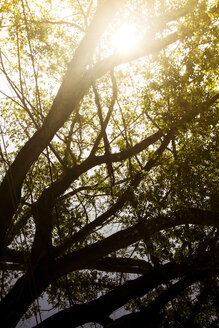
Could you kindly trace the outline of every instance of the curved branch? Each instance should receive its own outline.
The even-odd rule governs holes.
[[[125,203],[133,199],[133,189],[136,188],[141,181],[144,176],[145,172],[150,172],[151,168],[155,166],[158,160],[165,150],[173,135],[175,130],[172,130],[165,136],[163,141],[160,146],[156,151],[153,156],[146,164],[143,169],[144,173],[140,172],[136,174],[132,181],[130,185],[123,193],[114,205],[110,208],[104,213],[95,219],[95,220],[88,224],[77,233],[71,237],[64,243],[58,247],[56,252],[58,256],[67,249],[74,243],[80,242],[96,228],[100,226],[124,206]]]
[[[173,299],[181,292],[186,288],[192,284],[200,279],[199,275],[190,275],[183,278],[179,281],[170,287],[162,293],[153,301],[145,308],[139,312],[125,315],[111,323],[106,326],[106,328],[124,328],[128,327],[133,328],[142,326],[142,324],[147,326],[149,328],[153,328],[159,319],[159,314],[162,309],[166,304],[168,302]]]
[[[58,92],[47,117],[42,126],[22,148],[11,166],[5,176],[0,187],[1,209],[0,223],[1,227],[0,231],[1,249],[5,246],[4,239],[11,222],[12,217],[19,203],[21,195],[21,188],[24,178],[30,167],[39,155],[48,144],[56,133],[68,118],[71,113],[77,106],[90,86],[92,82],[87,83],[83,77],[86,71],[86,66],[89,64],[91,55],[94,51],[100,37],[109,23],[114,14],[126,0],[107,0],[99,5],[92,21],[84,37],[78,47],[65,75],[63,82]]]
[[[67,255],[55,261],[49,255],[42,258],[38,265],[34,270],[34,282],[33,289],[36,291],[34,297],[39,296],[45,289],[51,283],[66,273],[79,269],[83,269],[110,253],[127,246],[140,239],[149,237],[155,232],[182,224],[188,223],[195,224],[219,226],[219,214],[195,209],[191,209],[188,211],[180,211],[175,214],[174,218],[165,217],[161,216],[155,219],[154,218],[141,222],[134,226],[114,234],[103,240]],[[32,295],[30,291],[30,280],[27,273],[18,280],[7,296],[2,302],[1,307],[1,322],[13,326],[11,323],[17,322],[17,319],[24,314],[29,306],[33,301]],[[150,270],[142,277],[137,280],[147,278],[144,284],[144,288],[149,286],[153,288],[151,283],[156,281],[155,287],[161,279],[171,279],[170,274],[173,278],[179,276],[179,270],[183,270],[184,274],[191,268],[187,265],[171,263],[170,265],[171,269],[169,275],[161,270],[162,266],[156,267]],[[218,260],[212,264],[211,256],[207,253],[203,252],[202,256],[199,256],[199,260],[195,262],[192,268],[192,274],[197,270],[201,272],[211,269],[215,272],[219,264]],[[128,289],[126,288],[124,292],[119,299],[121,306],[132,297],[137,297],[146,292],[140,283],[140,289],[131,281]],[[16,304],[16,313],[11,309],[13,316],[6,310],[14,299],[15,295],[19,295],[19,300]],[[111,296],[114,294],[110,294],[109,303],[104,302],[104,308],[111,309],[112,307],[112,312],[116,304],[111,302]],[[165,264],[164,268],[169,267]],[[100,308],[97,309],[100,313]]]
[[[149,262],[139,259],[128,258],[124,258],[106,257],[92,264],[85,269],[93,269],[108,272],[116,272],[129,273],[144,274],[153,267],[152,266]]]
[[[154,288],[163,283],[165,283],[175,278],[181,277],[187,274],[190,280],[199,278],[201,274],[204,274],[210,267],[202,266],[202,262],[210,266],[208,254],[205,254],[205,258],[203,258],[201,262],[198,261],[192,265],[187,262],[179,264],[173,262],[165,264],[157,268],[153,268],[139,278],[129,281],[95,300],[83,305],[79,305],[63,310],[47,319],[34,328],[50,328],[56,325],[65,325],[65,327],[76,327],[87,322],[97,322],[104,325],[104,320],[107,321],[111,313],[127,303],[127,302],[136,298],[141,297]],[[166,300],[169,295],[162,296],[162,300]],[[159,300],[158,305],[161,305],[161,300]],[[171,292],[171,297],[173,294],[173,289]],[[208,263],[205,263],[206,259]]]
[[[144,238],[145,239],[150,237],[155,233],[162,230],[188,223],[189,224],[205,225],[219,227],[219,213],[215,213],[211,212],[192,208],[192,209],[177,211],[172,217],[166,216],[159,216],[155,218],[148,219],[146,218],[140,222],[124,230],[118,232],[102,240],[66,255],[61,258],[56,260],[57,266],[57,270],[56,274],[59,276],[76,269],[83,269],[111,253],[117,251],[130,245]]]
[[[0,233],[0,238],[4,247],[4,239],[12,217],[19,203],[20,197],[21,187],[24,178],[30,167],[42,151],[49,143],[57,132],[75,109],[92,84],[93,80],[103,75],[118,65],[159,51],[179,39],[178,33],[173,33],[163,39],[156,40],[149,46],[147,42],[141,44],[137,50],[125,56],[119,56],[116,54],[106,59],[99,63],[90,71],[85,68],[89,64],[91,55],[95,49],[99,39],[102,34],[117,10],[125,3],[125,0],[107,0],[99,5],[90,26],[87,30],[85,35],[77,49],[65,75],[63,82],[58,92],[47,117],[42,126],[22,148],[7,173],[0,187],[1,203],[1,211],[0,222],[1,226]]]

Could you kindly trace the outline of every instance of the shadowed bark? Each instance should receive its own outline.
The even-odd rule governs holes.
[[[187,62],[186,53],[203,47],[203,67],[209,50],[210,40],[199,44],[195,19],[201,17],[200,34],[207,20],[212,31],[215,26],[212,17],[216,9],[201,8],[199,1],[191,1],[184,5],[180,4],[158,16],[154,10],[154,20],[148,28],[151,33],[151,43],[143,35],[134,49],[122,55],[111,49],[98,58],[97,49],[101,48],[102,37],[106,39],[115,19],[119,22],[127,5],[128,0],[104,0],[90,3],[97,9],[88,19],[82,9],[87,26],[79,32],[83,35],[67,68],[56,96],[37,122],[33,114],[26,109],[29,122],[33,123],[32,132],[24,131],[28,140],[18,152],[13,162],[2,152],[0,158],[6,173],[0,186],[0,244],[1,294],[0,311],[2,328],[14,328],[31,306],[50,286],[54,287],[58,281],[78,273],[101,271],[102,278],[107,273],[116,273],[120,278],[119,284],[108,284],[108,292],[96,299],[87,298],[85,304],[76,304],[50,317],[35,327],[77,327],[89,322],[98,323],[105,327],[140,327],[142,322],[149,327],[156,327],[162,318],[161,312],[169,301],[173,300],[194,283],[200,284],[205,283],[206,276],[215,280],[219,274],[218,243],[219,215],[217,206],[210,206],[210,201],[217,192],[214,188],[215,176],[209,178],[210,192],[206,186],[208,182],[204,181],[201,193],[195,198],[193,187],[186,203],[182,194],[188,192],[183,181],[175,187],[175,178],[168,177],[168,169],[173,170],[181,180],[177,151],[183,153],[184,141],[189,134],[192,149],[192,139],[215,138],[210,119],[219,98],[213,81],[216,74],[212,67],[203,69],[203,75],[199,72],[197,81],[193,81],[188,69],[196,71],[198,64],[191,68]],[[138,86],[133,87],[138,104],[135,109],[128,89],[123,113],[120,103],[122,96],[116,82],[124,80],[114,68],[149,55],[156,55],[150,63],[159,65],[168,58],[169,47],[175,43],[184,50],[174,52],[172,67],[173,71],[163,70],[164,78],[160,85],[156,75],[148,95],[152,98],[147,105],[143,94],[138,98]],[[109,315],[131,301],[149,295],[155,288],[157,294],[149,304],[141,308],[139,312],[125,315],[119,319],[113,321]],[[185,255],[180,258],[171,253],[160,255],[165,247],[169,248],[173,238],[181,241]],[[195,315],[201,313],[205,296],[209,294],[205,291],[191,309],[187,322],[192,326]],[[24,106],[28,98],[23,91],[15,94]],[[18,53],[19,82],[22,90],[23,77]],[[211,174],[213,165],[208,158],[204,164]],[[194,226],[196,230],[194,236],[188,235],[183,241],[183,233],[192,231]],[[147,80],[141,92],[146,94],[151,82]],[[51,22],[45,19],[40,24],[60,24],[66,21]],[[22,36],[16,30],[18,52]],[[101,93],[102,82],[105,89],[109,86],[110,92]],[[122,284],[123,274],[127,274],[129,281]],[[111,232],[104,230],[109,223],[113,227]],[[7,76],[1,57],[1,71]],[[121,117],[118,121],[114,112],[119,108],[118,112]],[[89,108],[85,101],[92,102],[94,107]],[[181,62],[176,74],[174,70],[174,59],[176,67]],[[159,62],[156,56],[159,52],[163,53]],[[190,19],[195,28],[188,29]],[[210,148],[209,152],[214,157],[215,149]],[[199,135],[197,130],[203,131],[206,123],[206,131]],[[152,116],[146,112],[151,105]],[[209,77],[209,87],[203,87]],[[133,106],[131,117],[128,106]],[[190,180],[196,185],[195,175]],[[9,34],[18,27],[13,25]],[[28,23],[24,12],[24,25]],[[19,27],[24,29],[22,18]],[[144,79],[148,73],[145,65]],[[54,144],[57,137],[62,142]],[[30,53],[29,57],[33,56],[29,42]],[[154,186],[154,195],[149,195]],[[155,244],[150,249],[151,239]],[[36,93],[40,91],[36,82]],[[164,244],[169,237],[170,244]],[[125,125],[130,123],[130,131]],[[199,161],[194,161],[195,165],[199,166]],[[197,16],[200,9],[203,15]],[[166,207],[161,205],[165,199]],[[169,88],[168,98],[165,91]],[[23,9],[27,5],[22,1]],[[4,286],[4,274],[7,282]],[[90,278],[90,284],[96,285]],[[2,8],[7,7],[7,0]],[[183,159],[181,164],[187,166]],[[141,114],[137,113],[141,106]],[[203,235],[207,238],[202,242]],[[141,70],[141,60],[138,69]]]
[[[192,283],[206,276],[209,272],[210,267],[208,262],[204,262],[208,259],[208,255],[190,266],[188,263],[181,264],[173,263],[164,264],[158,268],[152,268],[142,276],[138,278],[128,282],[103,296],[89,303],[81,305],[77,305],[59,312],[35,327],[44,328],[54,327],[55,324],[65,324],[66,327],[75,327],[90,322],[94,322],[99,323],[105,326],[110,319],[110,314],[124,305],[129,301],[142,296],[160,284],[165,283],[173,279],[187,275],[187,276],[161,294],[155,301],[139,313],[129,314],[109,324],[109,327],[126,327],[128,326],[135,327],[145,321],[145,323],[153,323],[154,316],[162,309],[165,304]]]

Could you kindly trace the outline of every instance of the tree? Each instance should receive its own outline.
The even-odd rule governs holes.
[[[217,181],[217,123],[218,119],[217,102],[219,95],[217,88],[217,69],[218,65],[217,42],[218,5],[216,1],[133,1],[129,0],[77,1],[46,1],[42,4],[20,0],[5,1],[1,5],[1,30],[2,36],[0,58],[3,88],[1,102],[1,171],[3,176],[0,188],[1,214],[0,218],[1,320],[3,327],[15,327],[20,319],[40,312],[40,297],[46,298],[59,312],[43,321],[38,317],[36,327],[76,327],[91,322],[106,327],[141,327],[143,322],[148,327],[217,327],[218,240],[219,215]],[[126,314],[120,311],[119,318],[113,320],[110,314],[122,307],[127,310]],[[114,36],[123,33],[116,43]],[[128,30],[128,45],[122,42],[126,39]]]

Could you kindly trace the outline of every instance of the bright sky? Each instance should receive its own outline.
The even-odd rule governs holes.
[[[112,44],[116,52],[123,54],[131,50],[136,46],[137,42],[137,35],[135,27],[135,25],[131,23],[126,23],[122,24],[114,35],[112,39]]]

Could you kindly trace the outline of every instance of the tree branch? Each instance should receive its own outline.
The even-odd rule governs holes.
[[[186,279],[198,279],[199,274],[204,274],[207,267],[203,268],[202,264],[205,260],[209,261],[208,254],[204,254],[207,256],[202,260],[203,262],[198,261],[192,265],[187,262],[179,264],[173,262],[165,264],[157,268],[153,268],[139,278],[129,281],[95,300],[83,305],[79,305],[63,310],[47,319],[43,322],[34,328],[50,328],[54,327],[54,324],[59,325],[64,323],[65,327],[76,327],[87,322],[96,322],[103,324],[107,321],[111,313],[124,305],[129,301],[139,297],[141,297],[154,288],[161,284],[182,276],[187,274],[189,278]],[[162,295],[161,299],[157,302],[157,306],[161,305],[161,301],[165,302],[170,295]],[[173,294],[173,290],[171,290],[171,298]],[[191,275],[188,273],[194,273]],[[179,290],[179,284],[178,286],[178,292]],[[175,294],[177,289],[175,288]]]
[[[48,115],[45,120],[42,126],[23,147],[10,167],[4,178],[0,187],[1,209],[0,223],[1,227],[0,231],[1,247],[3,249],[5,237],[7,230],[10,225],[12,217],[19,203],[21,192],[21,188],[24,178],[30,167],[42,151],[49,143],[55,134],[64,123],[86,93],[92,82],[86,83],[83,77],[86,70],[86,66],[90,63],[90,58],[96,47],[99,39],[108,24],[115,13],[126,0],[108,0],[99,5],[92,21],[84,37],[78,47],[65,75],[63,82],[56,96]]]
[[[155,166],[157,161],[165,150],[172,137],[173,131],[171,131],[165,136],[163,141],[160,146],[156,151],[153,156],[146,164],[143,168],[144,173],[140,172],[136,174],[132,181],[130,185],[123,193],[114,205],[110,208],[104,213],[95,219],[95,220],[88,224],[77,233],[71,237],[65,242],[57,248],[57,255],[62,253],[74,243],[83,241],[86,236],[91,233],[94,229],[100,226],[124,206],[125,203],[131,199],[133,199],[133,189],[136,188],[144,176],[145,173],[150,171],[152,167]]]
[[[143,274],[152,268],[151,264],[148,262],[143,260],[130,258],[123,258],[107,257],[102,259],[101,259],[87,267],[86,269],[93,269],[108,272],[117,272],[130,273]]]
[[[207,225],[219,227],[219,214],[208,211],[190,208],[191,209],[179,211],[173,214],[172,217],[166,216],[159,216],[151,219],[145,218],[140,222],[124,230],[122,230],[102,240],[66,255],[61,258],[56,260],[57,264],[57,272],[59,276],[76,269],[81,269],[93,264],[96,261],[106,256],[111,253],[126,247],[142,239],[149,238],[155,233],[162,230],[188,223],[189,224]]]

